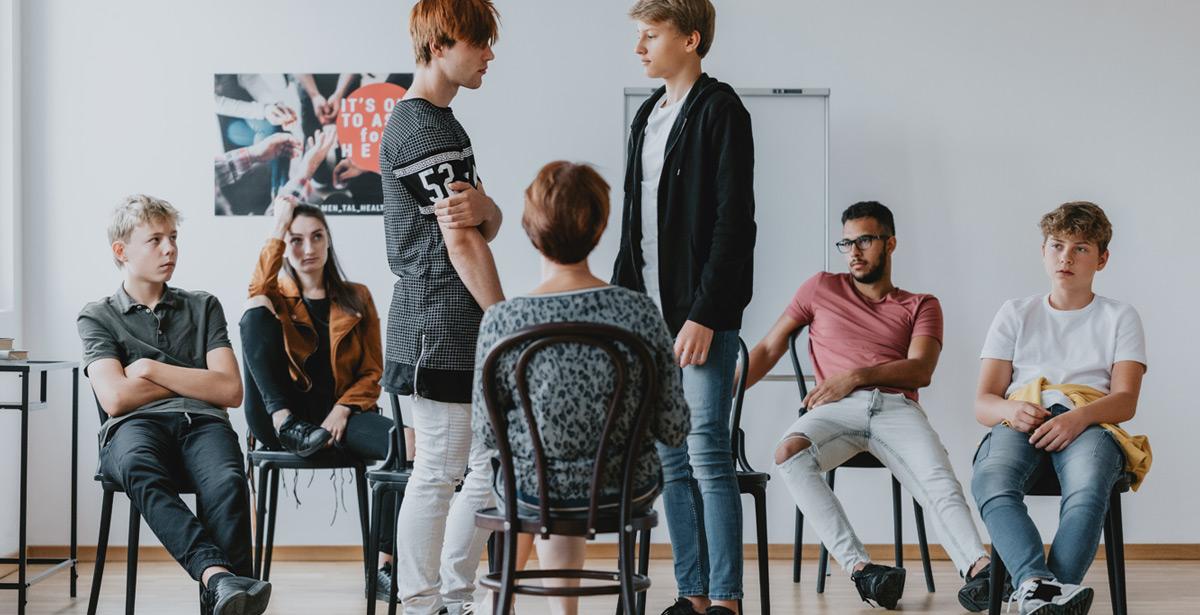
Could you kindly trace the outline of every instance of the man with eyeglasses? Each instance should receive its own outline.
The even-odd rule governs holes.
[[[881,461],[922,506],[937,535],[966,582],[958,597],[965,609],[979,611],[987,607],[989,562],[945,449],[918,402],[918,389],[930,384],[941,348],[943,320],[940,304],[933,295],[912,293],[896,288],[891,282],[891,256],[897,245],[893,215],[885,205],[872,201],[853,204],[842,214],[843,238],[834,244],[849,264],[849,274],[818,273],[803,284],[765,339],[758,343],[750,354],[747,376],[750,387],[763,377],[787,351],[789,335],[808,325],[810,352],[818,383],[802,402],[807,411],[787,431],[776,451],[775,462],[787,487],[824,544],[852,578],[862,600],[893,609],[904,591],[905,569],[874,564],[854,532],[838,499],[820,475],[864,451]]]

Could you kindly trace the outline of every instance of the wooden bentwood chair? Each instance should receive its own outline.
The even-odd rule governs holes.
[[[647,573],[650,530],[658,524],[654,510],[634,511],[633,475],[648,423],[648,407],[657,396],[659,376],[650,351],[638,336],[620,327],[594,323],[567,322],[532,325],[503,338],[490,349],[482,367],[485,400],[495,437],[503,482],[504,509],[490,508],[476,513],[477,526],[495,532],[500,569],[481,578],[481,585],[493,591],[493,614],[508,615],[512,612],[514,594],[549,596],[588,596],[617,594],[626,612],[631,612],[651,583]],[[585,513],[551,512],[544,447],[530,401],[527,370],[533,357],[548,348],[560,344],[587,345],[605,352],[613,366],[614,384],[591,477],[589,502]],[[618,568],[617,572],[590,570],[516,570],[517,532],[548,535],[578,536],[592,539],[599,533],[618,533]],[[520,510],[516,491],[516,480],[506,412],[499,404],[496,388],[497,364],[501,356],[527,343],[517,359],[516,372],[520,409],[529,428],[536,471],[538,507],[536,514]],[[614,430],[624,410],[621,400],[631,381],[630,370],[618,346],[624,346],[642,366],[641,398],[629,423],[633,426],[623,440],[615,442]],[[617,507],[601,504],[601,490],[609,455],[612,450],[627,451],[623,457],[621,490]],[[547,578],[605,581],[609,583],[574,587],[546,587],[519,582]],[[635,539],[640,533],[643,555],[635,573]]]

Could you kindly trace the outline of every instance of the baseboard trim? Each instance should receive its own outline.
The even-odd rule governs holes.
[[[274,561],[361,561],[361,548],[353,545],[282,545],[275,547],[273,557]],[[1150,543],[1146,544],[1125,544],[1126,560],[1200,560],[1200,543]],[[66,557],[69,550],[67,546],[55,545],[39,545],[29,547],[29,557]],[[587,550],[589,558],[616,558],[617,545],[613,543],[590,543]],[[173,561],[162,546],[139,547],[139,561]],[[894,559],[894,546],[889,544],[871,544],[866,546],[869,554],[877,561],[886,562]],[[787,560],[792,558],[793,548],[792,544],[769,544],[768,558],[774,560]],[[656,543],[651,545],[651,559],[672,559],[669,544]],[[108,561],[126,561],[127,547],[110,545],[107,556]],[[921,558],[916,544],[905,544],[902,553],[906,562],[917,562]],[[80,546],[77,551],[80,561],[91,562],[95,560],[96,546]],[[805,544],[802,553],[803,560],[815,562],[819,552],[819,545]],[[929,545],[931,560],[948,561],[948,555],[940,545]],[[745,544],[744,549],[745,561],[756,561],[757,547],[753,544]],[[1104,549],[1099,549],[1096,560],[1104,560]]]

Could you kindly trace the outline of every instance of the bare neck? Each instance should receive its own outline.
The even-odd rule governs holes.
[[[323,271],[313,274],[296,271],[296,275],[299,280],[303,297],[309,299],[322,299],[326,298],[326,294],[323,276]]]
[[[853,281],[856,289],[860,294],[873,301],[880,301],[896,289],[890,278],[890,271],[887,271],[881,279],[871,284],[866,284],[862,283],[857,280]]]
[[[570,264],[557,263],[543,256],[542,261],[542,282],[529,293],[532,294],[542,294],[558,292],[562,292],[607,286],[607,283],[591,274],[586,259],[578,263]]]
[[[421,98],[439,107],[449,107],[461,86],[448,80],[442,72],[429,65],[418,66],[412,85],[405,94],[404,99]]]
[[[1068,289],[1060,287],[1055,287],[1051,290],[1049,301],[1052,308],[1059,310],[1069,311],[1082,309],[1088,306],[1095,298],[1095,294],[1091,288],[1073,289]]]
[[[669,76],[664,79],[666,90],[663,100],[663,104],[669,105],[680,101],[690,90],[698,80],[702,72],[699,62],[695,62],[673,75]]]

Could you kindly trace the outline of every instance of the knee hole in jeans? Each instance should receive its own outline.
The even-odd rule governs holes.
[[[775,454],[775,461],[776,465],[782,464],[811,447],[812,443],[806,434],[799,433],[791,433],[784,437],[777,448]]]

